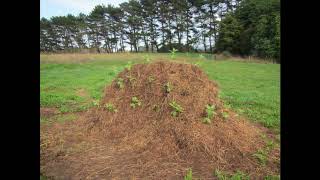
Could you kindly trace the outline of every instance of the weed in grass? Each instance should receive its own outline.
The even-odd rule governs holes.
[[[118,78],[116,82],[116,83],[118,87],[118,88],[122,89],[124,86],[123,79],[122,78]]]
[[[280,176],[278,175],[267,175],[269,176],[266,176],[265,175],[264,180],[280,180]]]
[[[106,107],[104,108],[110,112],[117,112],[117,110],[112,103],[106,103],[104,107]]]
[[[184,175],[184,180],[192,180],[192,169],[190,168],[187,173],[185,177]]]
[[[206,111],[205,109],[206,113],[206,117],[203,119],[203,123],[208,124],[210,124],[212,119],[216,113],[215,110],[215,106],[213,105],[208,105],[210,104],[206,105]]]
[[[134,96],[135,97],[132,97],[130,105],[133,109],[134,108],[138,106],[141,106],[141,102],[138,98]]]
[[[267,161],[267,152],[264,150],[260,149],[259,151],[258,149],[258,152],[253,154],[252,156],[256,158],[257,160],[258,158],[258,160],[261,165],[265,165]]]
[[[169,103],[170,107],[174,110],[171,112],[171,114],[173,117],[177,117],[179,114],[183,112],[183,108],[178,104],[174,101],[173,101]]]
[[[164,88],[166,93],[170,93],[172,89],[172,87],[170,83],[168,81],[164,86]]]
[[[171,50],[169,50],[171,54],[171,59],[175,59],[176,55],[176,53],[178,50],[174,48]]]

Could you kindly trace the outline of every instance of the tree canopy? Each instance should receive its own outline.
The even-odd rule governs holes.
[[[247,56],[251,55],[264,58],[272,58],[279,61],[280,57],[280,0],[163,0],[159,1],[151,0],[130,0],[121,4],[117,7],[112,5],[98,5],[87,15],[82,13],[76,16],[72,15],[51,17],[50,19],[40,18],[40,52],[56,52],[68,50],[83,49],[89,48],[94,49],[98,52],[102,50],[109,53],[116,52],[121,52],[129,49],[132,52],[137,52],[140,46],[144,46],[147,51],[167,52],[174,47],[181,52],[202,51],[209,53],[216,53],[227,51],[236,55]]]

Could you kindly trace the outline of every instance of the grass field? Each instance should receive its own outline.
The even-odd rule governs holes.
[[[86,110],[101,98],[105,85],[109,84],[113,79],[125,66],[130,60],[134,63],[146,63],[147,59],[151,61],[158,60],[164,60],[177,61],[191,63],[199,63],[199,65],[208,75],[212,79],[219,83],[221,98],[235,110],[240,114],[247,116],[251,120],[257,122],[279,133],[280,127],[280,64],[263,63],[253,60],[249,61],[231,60],[212,60],[212,56],[199,57],[199,54],[178,54],[175,59],[171,59],[169,54],[135,54],[123,53],[121,54],[80,54],[40,55],[40,93],[40,103],[41,107],[53,107],[57,108],[62,112],[74,112]]]

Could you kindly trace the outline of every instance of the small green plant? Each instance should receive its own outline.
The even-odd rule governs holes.
[[[177,117],[179,114],[183,112],[183,108],[178,104],[174,101],[173,100],[170,104],[169,102],[170,107],[174,110],[171,112],[171,114],[173,117]]]
[[[174,48],[171,50],[169,50],[171,54],[171,58],[174,59],[177,51],[178,51],[178,50]]]
[[[187,173],[185,177],[184,175],[184,180],[192,180],[192,169],[190,168]]]
[[[125,64],[125,68],[129,71],[131,70],[132,65],[132,61],[128,61],[126,65]]]
[[[138,98],[134,96],[135,97],[132,97],[130,105],[133,109],[134,108],[138,106],[141,106],[141,102]]]
[[[172,87],[170,83],[168,81],[164,86],[164,88],[166,93],[170,93],[172,89]]]
[[[93,101],[93,106],[101,107],[100,106],[100,105],[98,101],[96,100]]]
[[[230,180],[250,180],[250,177],[241,171],[236,171],[236,173],[235,174],[231,176]]]
[[[213,118],[216,113],[215,112],[215,106],[213,105],[208,105],[210,104],[206,105],[206,116],[203,120],[203,123],[208,124],[212,123],[211,122],[212,117]]]
[[[112,103],[106,103],[104,107],[106,107],[104,108],[110,112],[117,112],[117,110]]]
[[[227,112],[223,112],[222,115],[225,120],[229,118],[229,114]]]
[[[148,82],[151,83],[156,79],[151,75],[148,77]]]
[[[252,156],[256,158],[257,160],[258,158],[258,162],[259,161],[261,165],[265,165],[267,161],[267,152],[264,150],[261,149],[256,152],[258,153],[254,153]]]
[[[122,89],[124,86],[123,79],[122,78],[118,78],[116,82],[116,83],[118,87],[118,88]]]

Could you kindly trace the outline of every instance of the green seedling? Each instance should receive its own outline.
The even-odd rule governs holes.
[[[100,106],[100,105],[98,101],[96,100],[93,101],[93,106],[101,107]]]
[[[128,75],[130,76],[126,76],[131,84],[134,85],[134,83],[136,79],[137,78],[132,77],[134,76]]]
[[[148,77],[148,82],[151,83],[155,80],[155,79],[152,75]]]
[[[178,51],[178,50],[174,48],[171,50],[169,50],[171,54],[171,58],[174,59],[177,51]]]
[[[171,112],[171,114],[173,117],[177,117],[179,114],[183,112],[183,108],[178,104],[174,101],[173,100],[170,104],[169,102],[170,107],[174,110]]]
[[[184,175],[184,180],[192,180],[192,169],[190,168],[187,173],[185,177]]]
[[[125,66],[125,67],[129,72],[131,69],[132,65],[132,61],[128,61],[128,62]]]
[[[215,106],[213,105],[206,105],[206,116],[203,120],[203,123],[208,124],[212,123],[211,122],[212,117],[213,118],[216,113],[215,112]]]
[[[133,109],[134,108],[138,106],[141,106],[141,102],[138,98],[134,96],[135,97],[132,97],[130,105]]]
[[[106,105],[104,106],[106,110],[108,110],[110,112],[117,112],[117,110],[112,103],[106,103],[108,104],[104,104]]]
[[[172,87],[170,83],[168,81],[164,86],[164,88],[166,93],[170,93],[172,89]]]
[[[222,115],[225,120],[229,118],[229,114],[227,112],[223,112]]]
[[[123,79],[122,78],[118,78],[116,82],[116,83],[118,87],[118,88],[122,89],[124,86]]]

